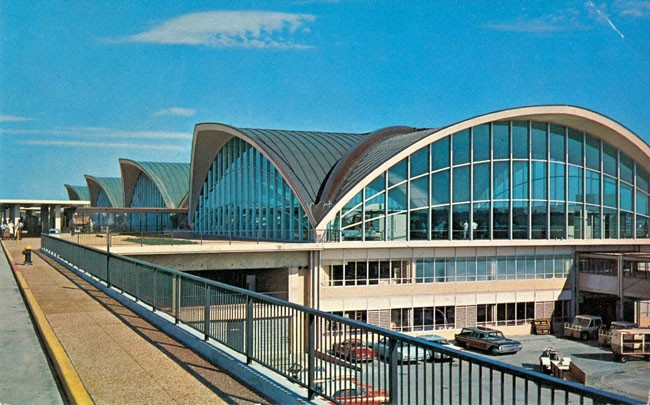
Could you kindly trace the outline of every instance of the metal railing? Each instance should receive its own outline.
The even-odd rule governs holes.
[[[76,244],[55,236],[42,235],[41,250],[77,270],[85,272],[158,311],[171,316],[175,323],[182,323],[196,330],[207,342],[216,341],[244,355],[247,363],[256,362],[307,389],[307,400],[319,396],[339,404],[454,404],[487,403],[503,404],[636,403],[628,398],[563,380],[428,341],[288,302],[272,297],[190,275],[171,269]]]

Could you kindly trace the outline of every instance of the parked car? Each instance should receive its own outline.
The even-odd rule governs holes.
[[[422,361],[427,360],[427,351],[423,348],[402,342],[395,347],[398,362],[402,363]],[[390,352],[390,338],[386,337],[383,337],[377,341],[372,343],[370,347],[374,352],[378,358],[388,360]]]
[[[455,335],[455,339],[458,345],[464,348],[472,348],[486,351],[493,355],[511,353],[516,353],[523,348],[520,342],[505,337],[501,331],[484,327],[468,327],[462,329],[460,333]]]
[[[600,328],[598,332],[598,338],[599,344],[603,347],[610,347],[612,334],[617,329],[627,329],[634,328],[638,326],[635,322],[622,321],[612,321],[608,329],[603,323]]]
[[[351,362],[367,362],[372,361],[376,356],[373,350],[365,345],[362,341],[355,339],[348,339],[350,340],[345,340],[339,343],[335,343],[332,348],[332,354],[339,357],[346,359]]]
[[[385,390],[381,389],[376,389],[353,378],[344,378],[346,379],[341,379],[336,382],[337,387],[336,390],[332,396],[336,401],[343,405],[359,404],[370,405],[384,405],[390,403],[389,393]]]
[[[461,347],[455,345],[451,343],[445,338],[441,336],[433,334],[428,335],[421,335],[416,338],[422,339],[432,343],[450,348],[457,350],[465,350]],[[451,356],[430,350],[427,350],[427,359],[440,360],[454,360]]]
[[[334,367],[327,367],[327,365],[323,363],[324,364],[318,364],[314,367],[313,378],[313,389],[319,393],[323,393],[334,381],[338,379],[338,368]],[[289,380],[306,385],[308,382],[308,378],[309,368],[306,367],[299,363],[294,363],[288,368]]]
[[[541,371],[545,374],[551,374],[554,366],[563,371],[568,371],[571,363],[571,357],[562,357],[558,351],[552,347],[546,347],[542,353],[539,358],[539,362]]]
[[[603,324],[602,318],[600,316],[590,315],[576,315],[572,323],[565,322],[564,327],[564,336],[584,340],[593,339],[597,338],[599,329]]]

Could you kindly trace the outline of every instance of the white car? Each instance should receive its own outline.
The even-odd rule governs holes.
[[[545,374],[551,374],[554,365],[559,369],[565,371],[569,370],[571,359],[570,357],[562,357],[559,352],[555,349],[551,347],[547,347],[542,353],[539,358],[539,362],[541,371]]]
[[[422,361],[428,359],[427,352],[424,348],[404,343],[396,347],[396,351],[398,358],[398,362],[402,363]],[[374,351],[378,358],[386,360],[388,359],[390,350],[390,339],[387,337],[381,337],[378,341],[370,343],[370,348]]]
[[[445,338],[441,336],[433,334],[428,335],[422,335],[417,337],[420,339],[425,340],[429,342],[449,348],[461,351],[465,349],[451,343]],[[453,360],[452,357],[441,353],[428,350],[428,354],[427,358],[429,359],[433,358],[435,360]]]

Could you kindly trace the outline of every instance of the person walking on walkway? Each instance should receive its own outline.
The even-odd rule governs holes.
[[[9,236],[10,239],[14,239],[14,225],[13,221],[10,220],[8,224]]]

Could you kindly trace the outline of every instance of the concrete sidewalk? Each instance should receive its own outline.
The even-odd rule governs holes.
[[[22,276],[70,361],[91,401],[95,403],[178,403],[205,404],[209,403],[248,404],[269,402],[144,320],[122,305],[52,260],[38,254],[40,239],[35,238],[18,241],[5,241],[5,245],[16,263],[15,270]],[[0,393],[29,390],[35,385],[30,381],[24,381],[21,387],[0,375]],[[0,396],[0,403],[58,403],[50,399],[41,400],[29,395],[23,400]],[[24,265],[23,247],[31,244],[33,265]],[[0,342],[4,351],[13,343],[5,342],[3,333]],[[3,293],[0,298],[3,307],[11,304],[4,301],[9,299]],[[1,268],[0,273],[12,275],[7,268]],[[36,368],[49,370],[46,363]],[[9,318],[6,323],[19,323]],[[2,276],[3,285],[8,277]]]

